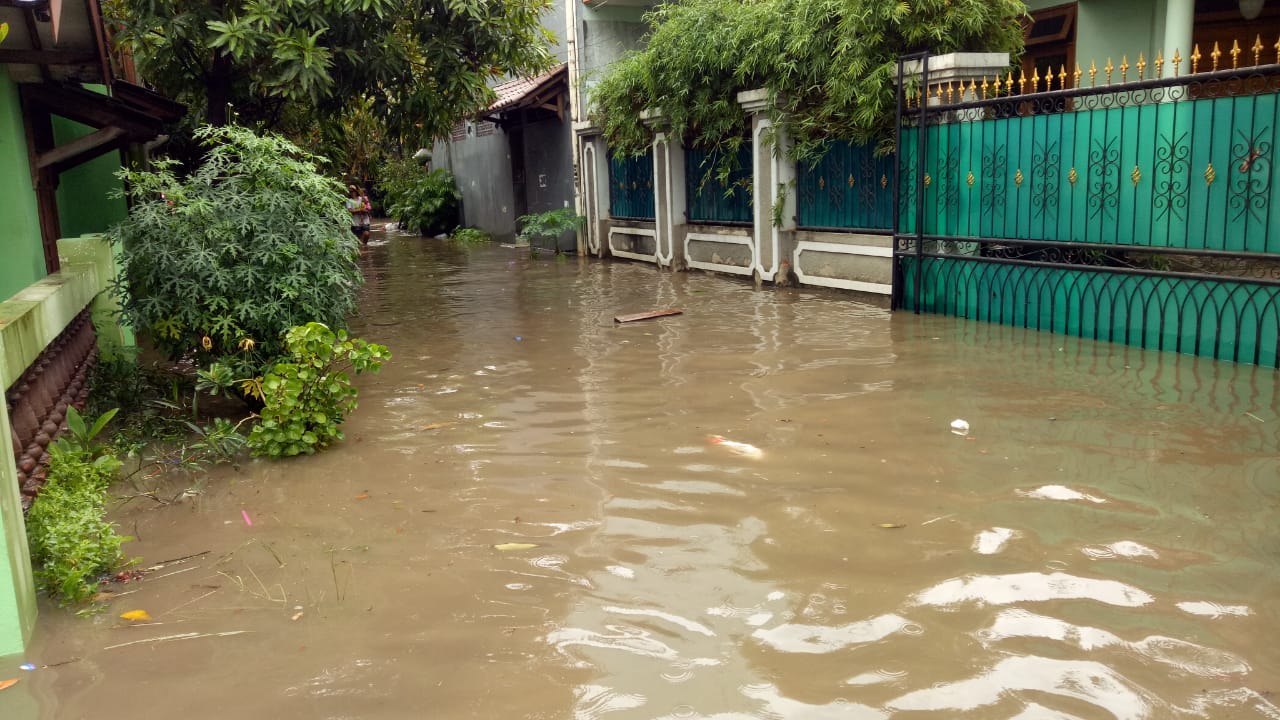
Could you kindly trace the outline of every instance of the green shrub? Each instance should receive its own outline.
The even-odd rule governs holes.
[[[535,214],[524,215],[517,219],[521,229],[521,234],[535,244],[542,241],[558,242],[559,238],[567,232],[579,230],[585,225],[586,218],[577,214],[572,208],[562,208],[554,210]]]
[[[358,241],[350,232],[342,185],[317,173],[316,158],[276,135],[259,136],[241,127],[203,127],[195,133],[207,151],[202,165],[187,177],[178,177],[174,161],[156,160],[151,171],[121,171],[131,205],[129,217],[108,232],[121,251],[124,278],[117,288],[126,320],[135,328],[148,332],[155,345],[173,358],[191,356],[200,367],[218,360],[234,368],[240,377],[257,375],[264,366],[283,354],[282,336],[289,328],[314,319],[338,327],[355,307],[356,289],[363,279],[357,267]]]
[[[123,561],[121,546],[128,539],[117,534],[114,525],[106,520],[107,491],[121,466],[120,461],[93,441],[115,412],[106,413],[89,426],[73,408],[69,408],[67,418],[70,433],[52,445],[48,478],[28,515],[26,525],[36,581],[43,591],[63,604],[83,602],[96,594],[98,578],[115,570]]]
[[[357,390],[351,385],[350,373],[377,372],[390,355],[386,347],[347,337],[345,331],[334,332],[323,324],[312,322],[292,329],[286,334],[287,362],[278,362],[260,383],[265,404],[258,423],[249,434],[248,445],[255,455],[277,458],[313,453],[343,438],[339,425],[356,406]]]
[[[490,234],[477,228],[459,227],[454,230],[452,237],[455,241],[459,242],[465,245],[476,245],[489,242],[493,239]]]
[[[461,195],[453,175],[443,168],[427,172],[415,160],[409,159],[390,163],[384,169],[378,185],[384,196],[384,203],[389,216],[404,228],[425,235],[435,235],[445,232],[457,225]]]

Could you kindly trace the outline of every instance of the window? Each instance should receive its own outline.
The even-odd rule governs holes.
[[[1039,90],[1052,89],[1061,89],[1061,73],[1065,70],[1067,77],[1072,77],[1075,66],[1075,37],[1077,8],[1075,2],[1031,13],[1031,22],[1025,23],[1024,30],[1026,50],[1022,60],[1022,74],[1028,78],[1038,75],[1042,80]],[[1044,82],[1045,77],[1053,77],[1053,83]]]

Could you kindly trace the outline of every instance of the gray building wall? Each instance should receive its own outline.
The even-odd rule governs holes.
[[[462,193],[462,221],[464,225],[481,229],[501,240],[510,240],[515,234],[514,200],[508,137],[496,126],[490,135],[476,136],[476,124],[468,122],[466,126],[467,135],[463,140],[438,142],[433,151],[433,166],[447,169],[454,174]]]
[[[607,4],[601,7],[590,7],[583,4],[581,0],[571,0],[578,3],[577,10],[578,25],[575,29],[578,51],[578,67],[576,73],[571,71],[571,82],[578,77],[584,97],[584,104],[589,108],[590,90],[603,74],[607,67],[629,52],[644,48],[643,38],[646,28],[642,20],[643,13],[650,8],[642,6],[616,6]],[[575,119],[585,119],[585,112],[575,115]]]

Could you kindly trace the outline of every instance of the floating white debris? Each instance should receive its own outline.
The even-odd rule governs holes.
[[[1010,528],[996,527],[977,533],[972,548],[975,552],[985,555],[992,555],[1000,552],[1010,539],[1017,537],[1018,533]]]
[[[1024,497],[1039,499],[1071,501],[1076,500],[1086,500],[1090,502],[1101,504],[1107,501],[1103,498],[1084,493],[1062,485],[1046,485],[1031,491],[1018,490],[1018,494]]]

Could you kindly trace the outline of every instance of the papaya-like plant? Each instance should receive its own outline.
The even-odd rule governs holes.
[[[205,127],[195,133],[207,151],[201,165],[186,177],[172,160],[153,161],[151,170],[121,170],[131,206],[128,218],[112,228],[107,235],[120,249],[123,277],[116,287],[126,321],[174,359],[186,357],[203,367],[217,361],[230,366],[238,377],[253,377],[284,352],[283,335],[290,328],[314,320],[340,329],[355,306],[356,291],[363,278],[357,266],[358,241],[350,232],[342,185],[318,173],[315,157],[277,135],[258,135],[244,127]]]

